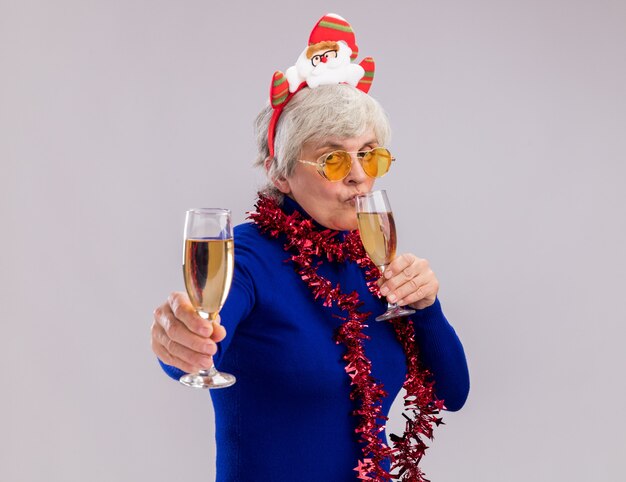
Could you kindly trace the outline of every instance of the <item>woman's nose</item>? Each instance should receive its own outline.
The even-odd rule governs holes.
[[[347,182],[357,183],[361,183],[367,180],[368,176],[365,172],[362,166],[361,161],[357,156],[357,154],[351,154],[352,161],[351,165],[351,169],[346,179]]]

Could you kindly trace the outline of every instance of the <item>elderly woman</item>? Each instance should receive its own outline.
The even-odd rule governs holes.
[[[426,260],[409,253],[395,257],[376,284],[376,269],[368,263],[354,231],[358,227],[354,196],[371,191],[377,174],[366,163],[374,149],[385,146],[390,136],[389,122],[381,106],[369,95],[349,84],[335,84],[293,89],[278,115],[271,104],[257,117],[258,165],[265,168],[269,181],[252,216],[253,222],[235,227],[235,271],[229,296],[217,321],[212,323],[198,316],[185,293],[172,293],[167,301],[155,310],[151,344],[166,373],[174,378],[214,365],[237,376],[237,383],[228,389],[210,391],[215,411],[217,451],[217,481],[315,481],[388,480],[390,470],[403,471],[407,480],[422,480],[417,465],[424,449],[416,434],[429,436],[428,429],[418,429],[407,423],[407,433],[392,437],[394,449],[385,442],[383,425],[394,398],[403,386],[412,395],[405,405],[409,413],[438,424],[437,409],[458,410],[464,404],[470,385],[463,347],[443,313],[437,297],[439,282]],[[416,314],[389,322],[375,322],[373,318],[386,310],[385,299],[415,308]],[[342,158],[343,172],[331,171],[333,161]]]

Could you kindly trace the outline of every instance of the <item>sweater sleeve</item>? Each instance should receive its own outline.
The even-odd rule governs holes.
[[[213,357],[215,365],[219,366],[221,359],[231,342],[239,323],[248,316],[255,304],[255,292],[253,278],[248,269],[248,259],[253,253],[242,244],[238,245],[236,241],[235,246],[235,259],[233,279],[227,299],[220,313],[221,323],[226,330],[227,334],[225,339],[218,343],[218,352]],[[159,363],[167,375],[176,380],[187,373],[182,370],[166,364],[159,359]]]
[[[470,385],[468,367],[463,347],[455,331],[446,318],[442,310],[440,302],[437,298],[435,303],[429,307],[417,311],[412,317],[414,322],[416,338],[419,348],[420,358],[423,364],[433,374],[435,383],[434,387],[436,395],[439,399],[443,399],[447,410],[456,411],[462,408],[468,396]]]

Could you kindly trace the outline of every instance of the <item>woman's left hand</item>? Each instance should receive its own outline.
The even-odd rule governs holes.
[[[397,256],[386,268],[383,276],[378,282],[381,293],[390,302],[403,306],[408,305],[415,309],[422,309],[432,305],[435,301],[439,287],[439,283],[427,260],[409,253]]]

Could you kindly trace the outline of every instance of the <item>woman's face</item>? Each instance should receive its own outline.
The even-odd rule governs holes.
[[[335,182],[331,182],[322,177],[317,171],[316,166],[298,162],[291,176],[287,178],[276,182],[277,187],[285,194],[291,197],[318,223],[328,228],[338,230],[352,230],[357,228],[356,211],[354,197],[358,194],[369,192],[374,184],[374,180],[365,173],[360,163],[353,154],[351,171],[345,179]],[[316,161],[323,155],[336,150],[343,150],[349,152],[355,152],[369,150],[378,146],[374,130],[370,129],[362,136],[351,138],[327,138],[320,141],[304,143],[298,159],[312,161]]]

